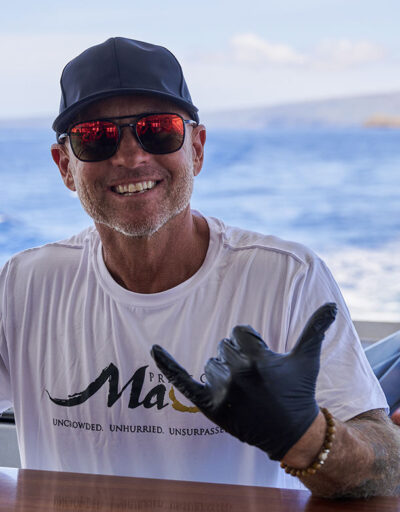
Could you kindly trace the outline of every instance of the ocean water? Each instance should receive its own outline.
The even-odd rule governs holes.
[[[211,130],[208,134],[204,167],[200,175],[196,178],[192,206],[208,215],[220,217],[227,223],[307,244],[326,261],[339,284],[355,320],[400,321],[400,131],[359,129],[268,130],[262,133]],[[0,265],[15,252],[50,241],[67,237],[83,229],[91,222],[81,207],[78,198],[66,189],[52,160],[49,149],[54,137],[51,130],[0,126],[0,175],[3,183],[0,194]]]

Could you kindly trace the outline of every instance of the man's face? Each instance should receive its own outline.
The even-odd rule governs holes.
[[[67,187],[76,191],[85,210],[96,222],[131,237],[149,237],[159,230],[171,219],[188,209],[193,187],[194,176],[200,172],[205,134],[204,130],[203,136],[198,135],[199,128],[186,127],[185,143],[179,151],[164,155],[156,155],[145,152],[140,146],[129,127],[123,128],[119,147],[115,155],[106,160],[98,162],[82,162],[75,157],[68,143],[60,151],[64,153],[64,159],[60,156],[56,157],[53,150],[53,157],[58,164]],[[142,96],[121,96],[100,101],[86,110],[79,120],[135,115],[148,112],[176,112],[189,120],[189,115],[175,105],[160,99]],[[127,123],[129,119],[116,122]],[[199,161],[199,150],[201,150],[201,160]]]

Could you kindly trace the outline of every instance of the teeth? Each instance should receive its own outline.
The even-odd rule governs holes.
[[[156,185],[156,181],[148,180],[150,181],[146,181],[132,184],[132,183],[124,185],[119,185],[114,187],[114,191],[120,194],[133,193],[151,189]]]

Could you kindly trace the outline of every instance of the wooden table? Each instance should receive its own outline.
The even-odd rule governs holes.
[[[0,511],[31,512],[104,512],[138,511],[145,512],[280,512],[304,511],[308,512],[343,511],[368,511],[389,512],[400,511],[400,498],[385,497],[351,501],[332,501],[315,498],[307,491],[212,484],[94,475],[0,468]]]

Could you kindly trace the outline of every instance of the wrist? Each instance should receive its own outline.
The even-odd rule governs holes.
[[[323,408],[321,410],[323,414],[326,426],[325,429],[325,434],[323,443],[316,457],[306,466],[290,466],[282,460],[281,466],[285,471],[293,476],[301,476],[312,475],[323,466],[329,455],[336,433],[336,428],[334,419],[330,412],[327,409]]]
[[[281,461],[285,465],[301,469],[309,467],[319,453],[324,442],[327,427],[327,423],[324,415],[320,410],[317,416],[311,425],[295,445],[292,446]]]

